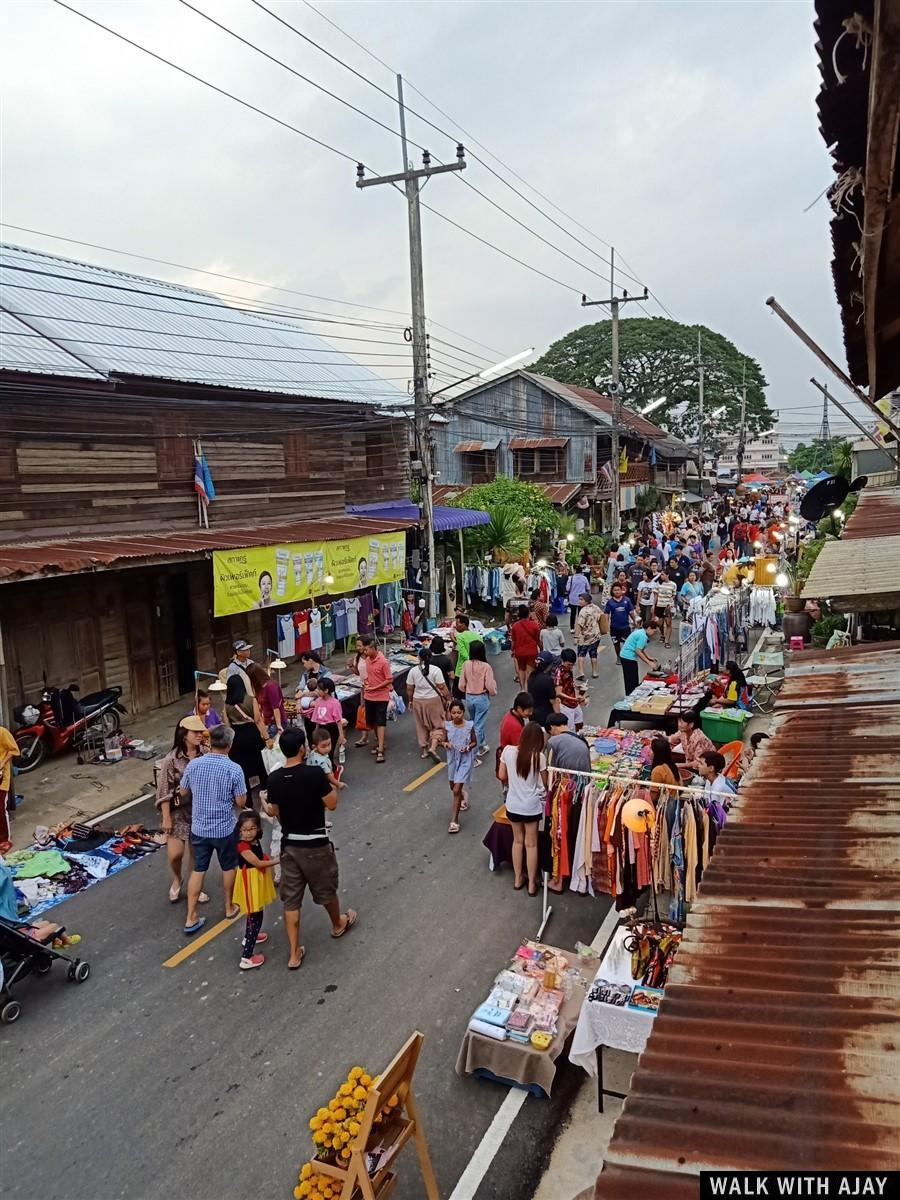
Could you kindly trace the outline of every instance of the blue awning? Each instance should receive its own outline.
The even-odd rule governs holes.
[[[395,518],[400,520],[421,521],[421,508],[410,500],[398,499],[369,504],[345,506],[347,513],[388,521]],[[444,532],[488,524],[491,516],[485,511],[434,505],[434,527],[436,532]]]

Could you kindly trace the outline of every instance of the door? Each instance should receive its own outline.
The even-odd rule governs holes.
[[[126,602],[125,611],[132,695],[134,711],[139,712],[155,708],[159,703],[158,674],[155,653],[150,601],[144,593]]]
[[[191,602],[188,576],[185,571],[167,575],[168,605],[171,616],[175,654],[174,659],[175,679],[179,695],[194,691],[194,672],[196,668],[195,647],[191,614]]]

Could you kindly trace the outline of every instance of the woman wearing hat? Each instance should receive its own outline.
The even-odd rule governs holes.
[[[181,778],[189,762],[205,751],[208,732],[203,719],[195,714],[182,719],[176,727],[173,748],[162,761],[158,774],[156,806],[160,811],[162,830],[167,836],[167,850],[172,879],[168,894],[170,902],[176,903],[181,895],[183,861],[186,848],[188,860],[188,874],[193,870],[194,862],[190,839],[191,823],[191,803],[180,797]],[[201,892],[200,902],[208,902],[209,896]]]

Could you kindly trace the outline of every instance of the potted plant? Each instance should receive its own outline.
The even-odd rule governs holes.
[[[788,579],[789,590],[784,597],[784,607],[787,612],[800,613],[804,611],[804,601],[801,595],[805,581],[801,576],[798,564],[792,561],[788,561],[783,566],[783,570]]]

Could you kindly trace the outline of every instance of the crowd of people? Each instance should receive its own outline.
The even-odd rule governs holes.
[[[157,803],[168,842],[169,902],[178,903],[186,884],[187,908],[184,931],[189,937],[203,929],[204,877],[214,854],[222,867],[225,916],[247,915],[240,965],[244,970],[263,965],[262,911],[280,885],[292,970],[301,966],[300,909],[306,889],[330,917],[333,937],[341,937],[356,922],[356,911],[339,909],[337,860],[329,837],[330,817],[346,784],[343,778],[348,726],[328,667],[315,650],[301,655],[302,672],[295,694],[297,718],[292,721],[280,682],[252,658],[252,646],[239,639],[224,674],[224,711],[220,717],[205,691],[197,691],[195,709],[181,720],[158,776]],[[713,586],[730,564],[746,552],[777,546],[787,514],[781,506],[744,501],[655,529],[649,520],[596,564],[587,553],[573,570],[560,559],[557,598],[568,606],[571,646],[545,594],[520,595],[509,611],[508,637],[512,669],[520,690],[500,722],[495,767],[513,829],[514,887],[537,890],[537,832],[550,765],[589,771],[591,757],[581,736],[589,679],[598,679],[602,654],[610,650],[621,670],[626,694],[639,683],[641,663],[658,668],[650,646],[657,638],[668,648],[677,612]],[[451,800],[448,833],[458,833],[474,775],[489,754],[488,719],[499,685],[483,639],[460,609],[446,636],[434,636],[406,677],[405,689],[421,757],[446,763]],[[370,751],[377,765],[386,762],[386,734],[393,682],[390,664],[373,637],[361,637],[348,665],[362,681],[353,745]],[[652,779],[675,784],[689,771],[716,789],[725,764],[692,711],[680,716],[677,733],[653,740]],[[747,701],[747,683],[737,663],[728,663],[728,700],[739,705]],[[408,625],[418,631],[422,614],[412,605]],[[273,829],[268,855],[262,850],[265,823]],[[281,758],[274,768],[270,752],[277,743]]]

